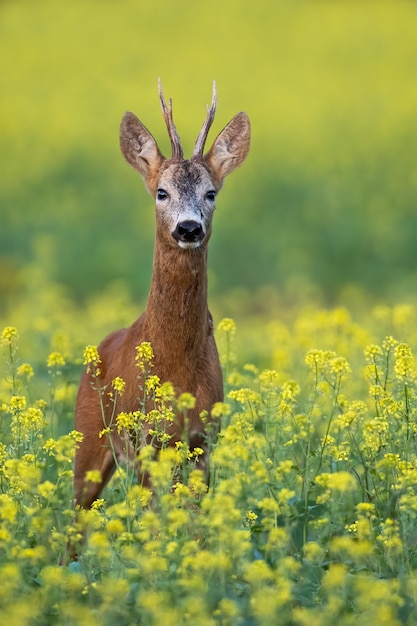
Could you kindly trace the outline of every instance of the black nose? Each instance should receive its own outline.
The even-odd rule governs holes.
[[[197,242],[202,240],[204,236],[204,232],[201,224],[191,220],[188,220],[178,223],[173,233],[172,232],[173,236],[177,241],[181,241],[189,243]]]

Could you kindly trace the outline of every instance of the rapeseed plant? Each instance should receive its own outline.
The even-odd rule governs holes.
[[[57,395],[71,366],[71,348],[52,349],[42,363],[48,377],[47,400],[37,396],[38,365],[20,361],[19,332],[9,326],[0,334],[5,364],[0,394],[0,618],[20,625],[33,624],[220,624],[232,626],[282,624],[412,624],[416,621],[417,579],[416,573],[417,465],[416,425],[417,391],[413,352],[406,336],[376,335],[354,323],[345,310],[300,317],[295,323],[297,333],[285,333],[281,323],[279,335],[286,337],[286,377],[280,370],[249,365],[237,369],[233,345],[236,327],[230,319],[219,324],[218,334],[224,333],[223,367],[228,381],[226,399],[212,408],[212,415],[222,423],[221,435],[211,443],[211,473],[209,487],[197,465],[201,449],[190,450],[187,440],[170,447],[169,425],[179,409],[186,415],[196,400],[186,392],[176,398],[171,384],[161,383],[152,368],[153,354],[149,343],[137,347],[135,360],[144,377],[136,412],[122,413],[117,407],[126,385],[119,376],[105,389],[100,388],[100,359],[96,346],[87,346],[82,359],[92,374],[97,393],[114,403],[110,422],[103,421],[103,434],[134,432],[135,452],[150,479],[150,487],[137,483],[134,466],[119,464],[107,488],[89,511],[80,511],[75,520],[72,504],[72,461],[81,434],[72,431],[56,436],[59,403],[70,408],[74,393]],[[399,329],[413,322],[412,310],[396,308],[395,312],[384,311],[384,331],[390,315]],[[79,549],[79,560],[64,567],[68,537]],[[143,423],[160,449],[139,443]],[[100,481],[99,472],[89,472],[88,481]],[[144,410],[150,398],[153,409]],[[323,347],[314,346],[318,337]]]

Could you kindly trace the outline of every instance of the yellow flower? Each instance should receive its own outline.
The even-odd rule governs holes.
[[[330,371],[334,374],[339,375],[351,372],[351,369],[349,364],[345,358],[338,356],[334,356],[330,361]]]
[[[108,426],[101,430],[98,435],[100,439],[111,433],[111,428]]]
[[[282,480],[283,475],[289,474],[293,471],[294,467],[293,461],[289,459],[288,459],[281,461],[278,465],[275,470],[276,480]]]
[[[185,498],[183,497],[188,498],[190,495],[190,488],[182,483],[177,482],[173,487],[174,494],[178,499]]]
[[[401,554],[403,548],[403,544],[400,535],[400,529],[398,521],[388,518],[381,525],[381,534],[377,536],[377,540],[381,542],[384,547],[392,554]]]
[[[8,346],[12,344],[13,340],[16,340],[18,337],[18,333],[16,328],[11,326],[6,326],[3,330],[0,337],[0,341],[1,345]]]
[[[188,484],[190,489],[195,496],[201,496],[202,494],[207,492],[208,488],[206,481],[205,481],[203,472],[200,470],[194,470],[190,472]]]
[[[303,549],[305,558],[309,561],[319,564],[323,559],[325,555],[325,549],[318,543],[314,541],[307,541],[304,545]]]
[[[100,555],[105,556],[108,554],[109,542],[107,537],[104,532],[96,531],[90,535],[89,542],[89,547],[98,552]]]
[[[213,612],[214,617],[220,618],[220,624],[228,624],[235,623],[239,615],[239,607],[232,599],[224,598],[219,601],[218,608]]]
[[[300,391],[301,391],[299,385],[294,381],[288,381],[282,386],[281,397],[282,398],[286,400],[294,400],[297,395],[299,395]]]
[[[195,407],[196,401],[195,397],[191,394],[186,392],[180,395],[177,400],[177,407],[179,411],[184,411],[192,409]]]
[[[60,352],[53,352],[49,354],[47,361],[47,367],[50,368],[54,367],[63,366],[65,365],[65,360],[63,356]]]
[[[91,365],[89,364],[96,365],[100,363],[101,363],[100,355],[99,355],[97,347],[93,345],[87,345],[83,353],[83,364],[86,365]]]
[[[44,424],[43,415],[42,411],[40,409],[33,407],[28,407],[22,414],[20,422],[24,429],[28,431],[33,430],[41,430]]]
[[[10,532],[3,526],[1,527],[0,528],[0,545],[3,549],[11,542],[12,538],[12,536]]]
[[[144,486],[136,484],[131,487],[128,494],[128,501],[134,503],[138,502],[142,507],[146,507],[150,501],[152,497],[152,491]]]
[[[52,438],[48,438],[45,443],[43,447],[43,448],[50,456],[54,456],[56,451],[56,440]]]
[[[245,526],[250,527],[254,526],[258,517],[258,515],[251,510],[246,511]]]
[[[315,480],[317,484],[325,488],[342,492],[348,491],[352,491],[356,486],[356,482],[353,476],[349,472],[345,471],[338,471],[340,472],[328,473],[323,473],[318,475]]]
[[[248,583],[255,585],[260,585],[266,582],[272,582],[274,579],[274,573],[266,562],[262,560],[255,560],[247,565],[245,573],[245,578]]]
[[[242,389],[234,390],[230,391],[228,395],[229,398],[237,401],[243,404],[248,403],[246,402],[253,403],[259,401],[259,395],[254,391],[248,388],[240,388]]]
[[[333,589],[337,589],[344,586],[348,572],[347,566],[340,563],[332,563],[329,567],[323,578],[323,583],[324,587],[328,590]]]
[[[279,510],[279,506],[275,499],[268,497],[264,497],[261,501],[257,502],[260,509],[266,514],[271,513],[276,514]]]
[[[234,335],[236,331],[236,325],[233,319],[229,318],[223,318],[218,324],[217,329],[218,331],[222,331],[231,335]]]
[[[45,546],[40,545],[32,547],[27,547],[22,549],[19,554],[19,558],[23,560],[29,560],[35,562],[44,560],[46,556],[46,550]]]
[[[120,434],[122,430],[131,430],[137,427],[140,415],[139,411],[132,412],[126,413],[127,412],[122,412],[117,415],[115,420],[118,433]]]
[[[26,408],[26,398],[23,396],[12,396],[10,400],[9,406],[12,413],[16,412],[21,411]]]
[[[375,519],[376,515],[375,516],[376,510],[375,505],[371,503],[365,502],[361,502],[359,503],[358,503],[356,508],[358,513],[358,515],[362,515],[370,518],[371,519]]]
[[[384,340],[382,344],[383,349],[385,352],[389,352],[398,345],[399,342],[394,338],[391,336],[387,336]]]
[[[159,388],[160,384],[160,378],[156,375],[151,375],[146,378],[145,385],[146,391],[149,393],[156,391]]]
[[[376,467],[379,468],[398,468],[401,460],[401,458],[399,454],[391,453],[387,453],[385,454],[384,454],[383,458],[376,463]]]
[[[412,353],[411,349],[409,345],[405,343],[399,343],[395,348],[395,362],[394,369],[397,380],[403,380],[406,378],[411,376],[413,369],[414,361],[414,357]]]
[[[100,483],[102,482],[102,478],[100,470],[91,470],[86,472],[85,477],[85,481],[88,482],[96,483]]]
[[[79,443],[83,441],[84,436],[83,433],[80,432],[75,430],[73,430],[68,433],[68,434],[71,440],[75,442],[75,443]]]
[[[295,496],[295,492],[292,490],[285,488],[283,488],[279,491],[278,496],[278,502],[281,504],[287,504],[289,500],[290,500]]]
[[[99,498],[93,502],[91,506],[92,509],[94,510],[98,510],[102,508],[105,504],[105,500],[103,498]]]
[[[185,527],[189,520],[187,511],[179,508],[168,510],[167,519],[169,526],[168,525],[169,532],[175,533],[183,527]]]
[[[126,384],[124,380],[120,377],[116,377],[112,382],[112,385],[113,389],[119,393],[119,395],[123,395],[125,388]]]
[[[40,495],[48,501],[53,494],[55,489],[55,485],[51,482],[47,480],[42,483],[38,485],[37,489]]]
[[[305,363],[315,372],[322,372],[328,363],[330,359],[336,356],[335,352],[313,349],[307,353],[305,359]]]
[[[16,501],[12,497],[7,494],[0,494],[0,519],[6,520],[12,523],[15,521],[17,515],[18,509],[18,505]]]
[[[383,356],[383,352],[379,345],[371,344],[364,349],[364,354],[366,361],[366,362],[371,364],[375,362],[378,358]]]
[[[250,363],[246,363],[243,367],[243,370],[248,372],[254,375],[255,376],[257,376],[259,372],[259,370],[254,364]]]
[[[135,348],[136,352],[135,360],[136,362],[136,366],[140,368],[142,372],[146,371],[147,367],[152,367],[152,362],[154,355],[152,347],[150,342],[143,342]]]
[[[113,520],[109,520],[106,526],[106,529],[109,534],[120,536],[125,530],[125,527],[123,523],[120,519],[111,519]]]
[[[384,389],[381,385],[373,384],[369,386],[369,395],[374,398],[378,398],[382,397],[385,393]]]
[[[382,416],[377,416],[365,423],[363,430],[363,438],[362,447],[371,453],[376,453],[385,444],[386,438],[389,428],[388,420]]]
[[[17,373],[18,375],[23,377],[24,376],[28,379],[32,377],[33,377],[34,373],[33,369],[31,365],[27,363],[22,363],[17,369]]]
[[[221,402],[216,402],[213,406],[211,412],[211,416],[214,418],[221,418],[222,416],[226,416],[230,415],[231,411],[231,408],[229,404]]]
[[[41,570],[40,576],[44,584],[49,588],[55,586],[59,586],[63,585],[64,573],[64,568],[57,565],[48,565]]]
[[[279,384],[280,376],[276,370],[263,370],[259,375],[259,381],[263,387],[269,388],[271,387],[275,387]]]
[[[146,558],[142,561],[141,565],[141,569],[145,575],[154,574],[159,574],[168,571],[168,562],[164,557],[156,555],[151,555],[153,556],[146,555]]]
[[[189,457],[189,446],[186,442],[182,441],[177,441],[176,443],[175,441],[176,456],[176,460],[178,463],[182,463],[186,461]]]
[[[156,389],[156,393],[157,397],[161,399],[164,402],[169,402],[173,400],[175,396],[175,392],[174,387],[172,383],[168,381],[163,383]]]

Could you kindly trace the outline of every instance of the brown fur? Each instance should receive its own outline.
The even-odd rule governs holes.
[[[123,119],[121,127],[121,149],[127,161],[143,176],[146,187],[154,197],[161,181],[172,190],[173,199],[165,215],[157,202],[156,236],[152,279],[146,310],[129,328],[120,330],[108,336],[99,347],[101,362],[100,386],[109,392],[112,380],[120,375],[126,382],[125,392],[118,398],[117,413],[134,411],[139,408],[138,397],[139,371],[135,364],[135,347],[145,341],[150,342],[154,352],[154,367],[152,372],[160,377],[161,382],[170,381],[174,386],[176,393],[189,392],[196,398],[196,407],[187,414],[187,433],[181,415],[171,431],[171,444],[186,436],[191,448],[206,448],[205,427],[199,415],[204,410],[209,412],[213,404],[223,399],[222,375],[213,333],[213,325],[207,303],[207,246],[211,231],[211,211],[207,212],[205,236],[199,247],[187,249],[178,246],[166,221],[184,204],[193,207],[199,202],[199,185],[211,185],[216,191],[220,188],[224,178],[244,160],[248,152],[250,131],[248,117],[243,113],[238,114],[219,135],[207,155],[200,161],[172,161],[164,158],[153,137],[141,122],[130,112]],[[84,434],[84,438],[76,453],[74,487],[76,504],[88,508],[98,496],[115,469],[115,462],[109,442],[98,436],[104,427],[98,392],[93,388],[91,375],[87,371],[82,374],[75,411],[75,428]],[[116,455],[122,460],[126,450],[126,434],[110,434]],[[88,470],[100,470],[102,478],[101,484],[84,481]],[[108,425],[113,405],[104,393],[105,420]],[[144,425],[143,442],[149,440]]]

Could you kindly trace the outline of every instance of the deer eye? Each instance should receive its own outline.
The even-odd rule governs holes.
[[[168,199],[168,194],[166,191],[162,189],[158,189],[157,192],[157,200],[162,201]]]
[[[215,200],[216,194],[214,190],[211,190],[206,193],[206,199],[212,202]]]

